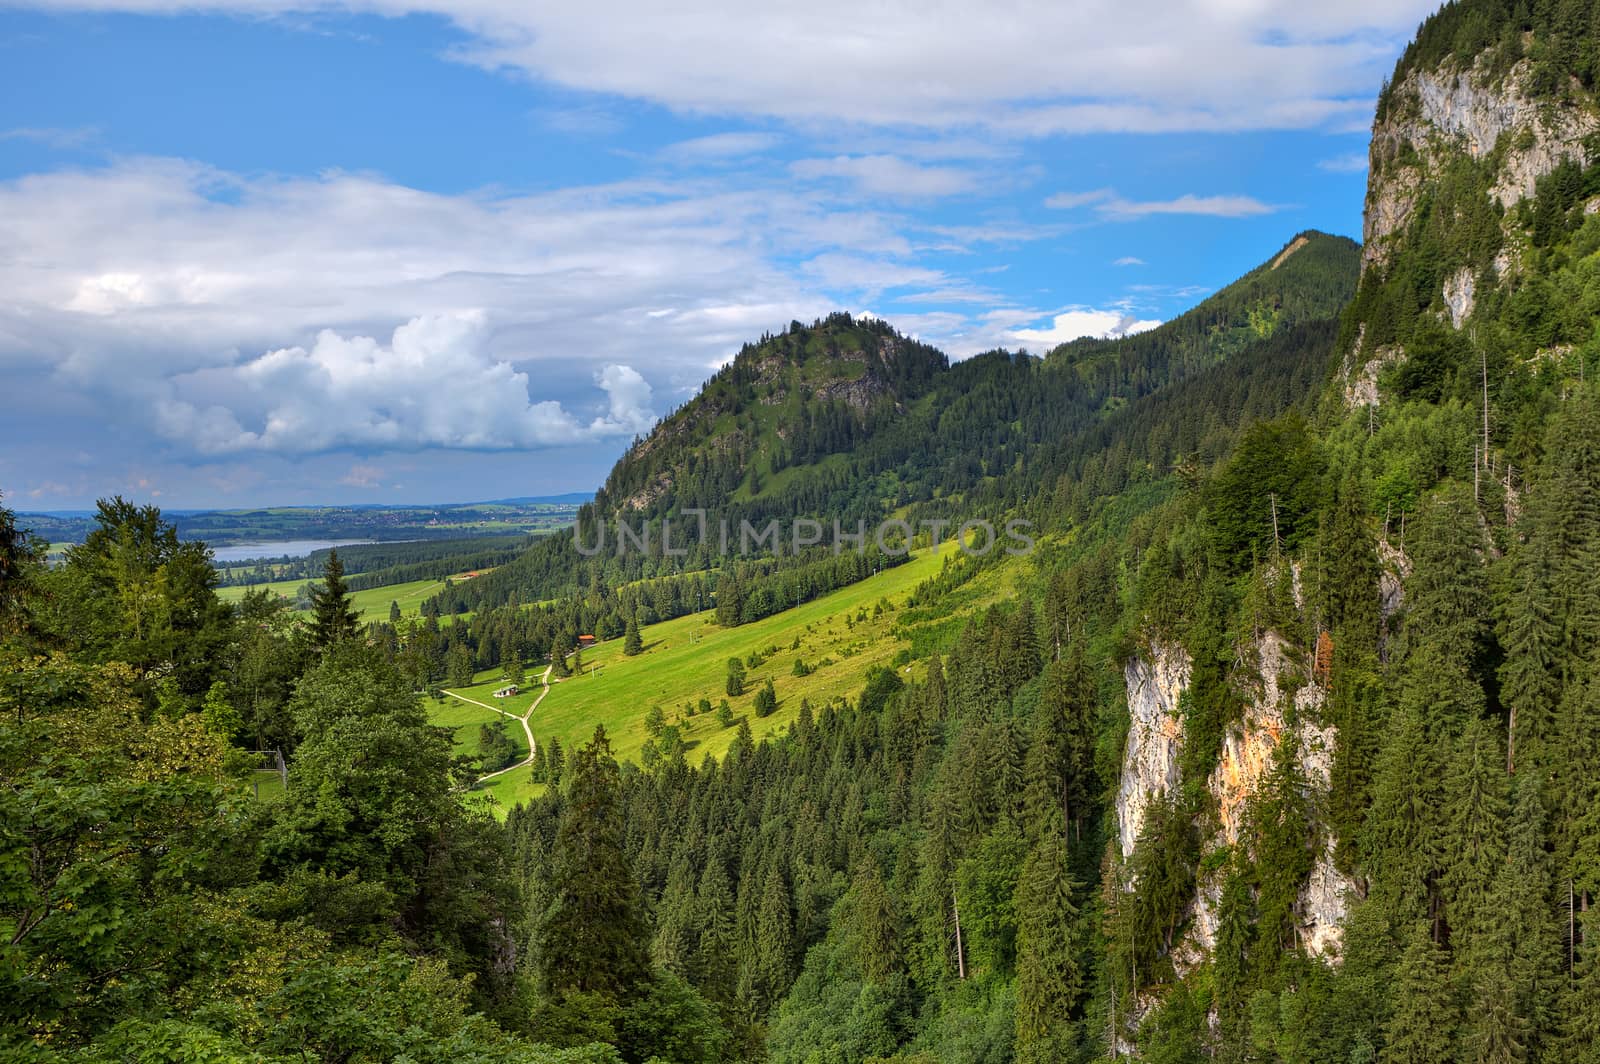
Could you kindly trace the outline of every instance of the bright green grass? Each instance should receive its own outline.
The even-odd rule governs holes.
[[[446,696],[443,703],[432,704],[429,709],[429,720],[434,724],[452,728],[455,753],[470,756],[480,755],[479,727],[499,720],[505,723],[507,733],[513,741],[519,761],[528,756],[526,736],[520,723],[490,710]],[[517,712],[526,706],[526,699],[506,699],[508,712]],[[488,698],[481,700],[492,705],[496,700]],[[521,703],[513,708],[512,701]]]
[[[301,579],[271,582],[247,586],[239,585],[227,586],[217,589],[217,597],[224,602],[234,603],[242,600],[250,590],[266,590],[280,597],[293,600],[300,588],[310,581]]]
[[[283,780],[279,772],[273,769],[256,770],[251,775],[251,782],[253,786],[253,792],[258,799],[264,802],[273,802],[281,800],[286,795]]]
[[[679,719],[684,705],[706,697],[714,707],[724,698],[728,659],[775,647],[777,652],[747,673],[745,694],[729,699],[735,714],[735,726],[719,728],[713,714],[700,714],[680,720],[692,759],[724,754],[736,735],[738,718],[747,718],[757,739],[782,731],[796,718],[802,697],[818,708],[831,699],[857,694],[868,667],[889,663],[902,645],[892,632],[898,609],[872,619],[873,608],[882,598],[899,608],[918,583],[937,573],[940,561],[927,552],[906,564],[777,615],[734,628],[718,627],[710,611],[648,626],[644,631],[645,652],[633,658],[622,654],[621,640],[613,640],[584,653],[584,674],[557,682],[530,722],[538,740],[554,734],[569,749],[588,741],[597,724],[604,724],[617,757],[636,761],[648,736],[644,722],[650,706],[661,705],[669,722]],[[753,715],[754,694],[770,676],[779,698],[778,710],[764,720]],[[817,668],[806,677],[792,675],[796,657]],[[864,609],[868,619],[846,624]],[[790,649],[798,635],[800,648]]]
[[[802,698],[818,709],[833,699],[856,697],[869,667],[890,664],[906,643],[895,630],[910,593],[923,581],[935,576],[955,548],[947,544],[938,558],[924,550],[906,564],[762,621],[727,629],[716,626],[711,610],[645,627],[643,654],[630,658],[622,653],[622,640],[615,639],[583,652],[584,674],[558,680],[529,720],[537,742],[558,738],[568,753],[590,740],[597,725],[604,725],[617,758],[637,762],[648,735],[644,722],[651,706],[660,704],[669,723],[679,723],[692,761],[724,755],[735,737],[740,719],[748,720],[756,740],[782,733],[796,718]],[[683,706],[705,697],[715,708],[725,696],[727,659],[776,646],[777,651],[757,668],[747,670],[745,694],[729,700],[736,716],[732,728],[718,727],[714,713],[683,717]],[[1014,594],[1027,568],[1014,562],[982,573],[960,589],[960,612],[967,613]],[[498,814],[543,792],[544,786],[529,781],[530,769],[503,774],[471,792],[488,800]],[[754,695],[769,676],[780,700],[777,711],[765,719],[753,715]],[[494,673],[480,673],[476,684],[457,692],[493,704],[492,692],[504,682]],[[537,696],[540,667],[528,669],[528,687],[505,707],[519,713]],[[796,657],[815,668],[807,677],[792,675]],[[893,607],[874,619],[872,610],[883,599]],[[445,723],[435,708],[430,711],[437,723]]]
[[[531,782],[531,767],[521,767],[497,776],[472,790],[468,801],[484,801],[501,817],[509,808],[543,794],[545,786]],[[528,669],[525,683],[517,696],[500,700],[494,699],[494,691],[506,683],[497,671],[479,672],[472,687],[454,689],[457,693],[489,705],[496,705],[508,712],[520,715],[537,699],[541,689],[539,678],[542,667]],[[447,697],[444,703],[430,703],[429,716],[433,723],[455,728],[458,752],[477,753],[476,731],[478,722],[494,717],[491,712]],[[526,739],[520,724],[507,719],[508,729],[513,736],[521,757],[527,757]],[[542,738],[536,726],[538,713],[534,717],[536,738]]]
[[[423,601],[445,589],[443,580],[420,580],[357,591],[350,593],[351,602],[362,622],[388,621],[390,602],[398,603],[403,617],[419,616]],[[310,581],[299,579],[287,581],[279,581],[250,586],[230,586],[217,589],[218,598],[225,602],[239,602],[249,590],[265,589],[292,602],[300,588]],[[451,623],[454,617],[440,617],[440,623]],[[461,577],[452,578],[459,581]]]

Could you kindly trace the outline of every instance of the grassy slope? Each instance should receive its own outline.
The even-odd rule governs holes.
[[[818,709],[833,698],[855,697],[870,666],[888,664],[905,644],[894,632],[908,596],[919,583],[939,573],[943,560],[925,552],[908,563],[775,616],[730,629],[718,628],[710,611],[648,626],[643,632],[645,651],[636,657],[624,656],[620,638],[584,652],[585,675],[558,681],[530,721],[537,741],[556,736],[569,751],[590,739],[596,726],[603,723],[618,759],[637,761],[648,736],[644,720],[651,706],[661,706],[669,723],[679,723],[693,760],[724,754],[736,736],[739,719],[747,719],[757,740],[782,732],[796,717],[803,697]],[[684,704],[707,698],[715,707],[725,695],[727,660],[776,646],[778,650],[758,668],[747,670],[745,694],[729,700],[736,716],[732,727],[720,728],[713,713],[682,718]],[[969,610],[995,601],[1012,589],[1026,568],[1014,562],[981,575],[962,591],[962,605]],[[503,809],[540,793],[542,786],[528,782],[528,772],[518,771],[501,776],[476,793],[489,795]],[[754,694],[770,676],[778,696],[778,710],[767,718],[754,717]],[[499,680],[493,678],[458,692],[488,703]],[[815,667],[826,657],[833,661],[804,677],[792,675],[796,657]],[[538,694],[535,686],[507,704],[516,713]],[[873,608],[884,598],[895,608],[873,619]],[[868,620],[845,623],[865,609]],[[438,723],[449,723],[431,709]],[[801,647],[789,649],[798,635]]]
[[[351,599],[363,622],[388,621],[390,602],[397,602],[404,617],[419,616],[422,601],[444,589],[444,582],[436,580],[420,580],[352,592]],[[243,599],[248,590],[265,589],[292,601],[297,591],[307,583],[318,582],[301,579],[250,586],[231,586],[218,589],[218,597],[225,602],[236,602]],[[441,618],[441,623],[449,623],[452,618]],[[454,578],[458,581],[463,577],[459,575]]]
[[[432,723],[452,728],[455,750],[458,754],[476,756],[480,753],[478,730],[480,726],[499,720],[505,722],[507,733],[513,741],[519,760],[528,757],[527,742],[521,725],[516,721],[484,708],[447,697],[443,703],[430,703],[428,713]],[[498,704],[492,693],[502,681],[496,680],[464,690],[460,693],[489,705]],[[520,713],[526,709],[533,694],[498,701],[507,712]]]

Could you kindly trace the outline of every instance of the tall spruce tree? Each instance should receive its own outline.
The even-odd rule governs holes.
[[[313,645],[321,651],[355,636],[359,623],[359,614],[352,605],[344,578],[344,569],[336,550],[330,550],[321,585],[313,587],[311,632]]]
[[[1457,1041],[1460,1016],[1450,989],[1444,952],[1435,944],[1427,920],[1418,920],[1412,924],[1408,944],[1395,973],[1393,987],[1393,1010],[1386,1027],[1386,1042],[1379,1059],[1382,1064],[1458,1064]]]
[[[569,993],[596,994],[619,1003],[630,1000],[649,976],[648,933],[636,880],[625,853],[618,769],[604,727],[598,726],[591,741],[574,752],[567,773],[569,786],[555,838],[554,863],[550,876],[551,902],[540,925],[544,963],[541,980],[544,993],[555,998]]]
[[[1072,897],[1076,886],[1069,870],[1064,827],[1058,817],[1036,841],[1024,865],[1016,894],[1016,1059],[1019,1064],[1048,1064],[1070,1058],[1075,1048],[1074,1014],[1083,990],[1083,978],[1078,965],[1076,936],[1077,910]]]
[[[1469,724],[1465,733],[1458,740],[1448,768],[1444,792],[1446,818],[1441,838],[1443,865],[1442,886],[1453,949],[1459,962],[1472,963],[1495,903],[1494,888],[1506,858],[1505,822],[1509,811],[1503,755],[1494,724],[1481,717]]]

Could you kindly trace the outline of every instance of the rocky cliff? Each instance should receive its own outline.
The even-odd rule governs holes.
[[[1326,692],[1307,678],[1305,656],[1277,633],[1268,630],[1242,648],[1241,659],[1249,664],[1234,675],[1244,702],[1243,714],[1226,729],[1217,762],[1207,781],[1208,808],[1201,818],[1209,833],[1202,850],[1211,852],[1238,844],[1247,812],[1273,770],[1285,732],[1291,732],[1298,770],[1315,803],[1330,787],[1336,732],[1318,721]],[[1145,650],[1125,665],[1130,724],[1116,806],[1120,850],[1125,860],[1132,855],[1149,804],[1177,788],[1185,733],[1179,705],[1192,677],[1192,659],[1179,644],[1151,637]],[[1333,865],[1335,838],[1324,828],[1314,868],[1300,892],[1297,914],[1300,943],[1307,953],[1336,963],[1348,904],[1355,885]],[[1222,885],[1213,877],[1202,876],[1189,909],[1189,930],[1173,956],[1180,974],[1207,960],[1215,946],[1217,905]]]
[[[1600,158],[1600,103],[1573,78],[1552,94],[1548,73],[1520,53],[1524,46],[1491,48],[1468,62],[1454,50],[1433,62],[1407,55],[1380,103],[1369,152],[1369,181],[1365,204],[1362,287],[1352,313],[1343,356],[1343,399],[1348,408],[1380,403],[1379,376],[1407,356],[1407,334],[1416,318],[1433,318],[1458,330],[1467,328],[1488,294],[1525,269],[1532,244],[1527,206],[1545,179],[1567,163],[1583,168]]]

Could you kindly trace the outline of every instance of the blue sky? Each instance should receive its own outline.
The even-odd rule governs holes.
[[[997,346],[1042,351],[1071,336],[1141,328],[1172,316],[1264,259],[1305,227],[1358,236],[1371,99],[1428,4],[1356,2],[1315,10],[1279,0],[974,4],[810,2],[773,4],[399,0],[330,4],[297,0],[96,0],[46,3],[0,6],[0,493],[18,510],[79,508],[115,491],[175,508],[279,503],[460,501],[594,488],[630,438],[687,397],[743,342],[838,308],[877,315],[961,358]]]

